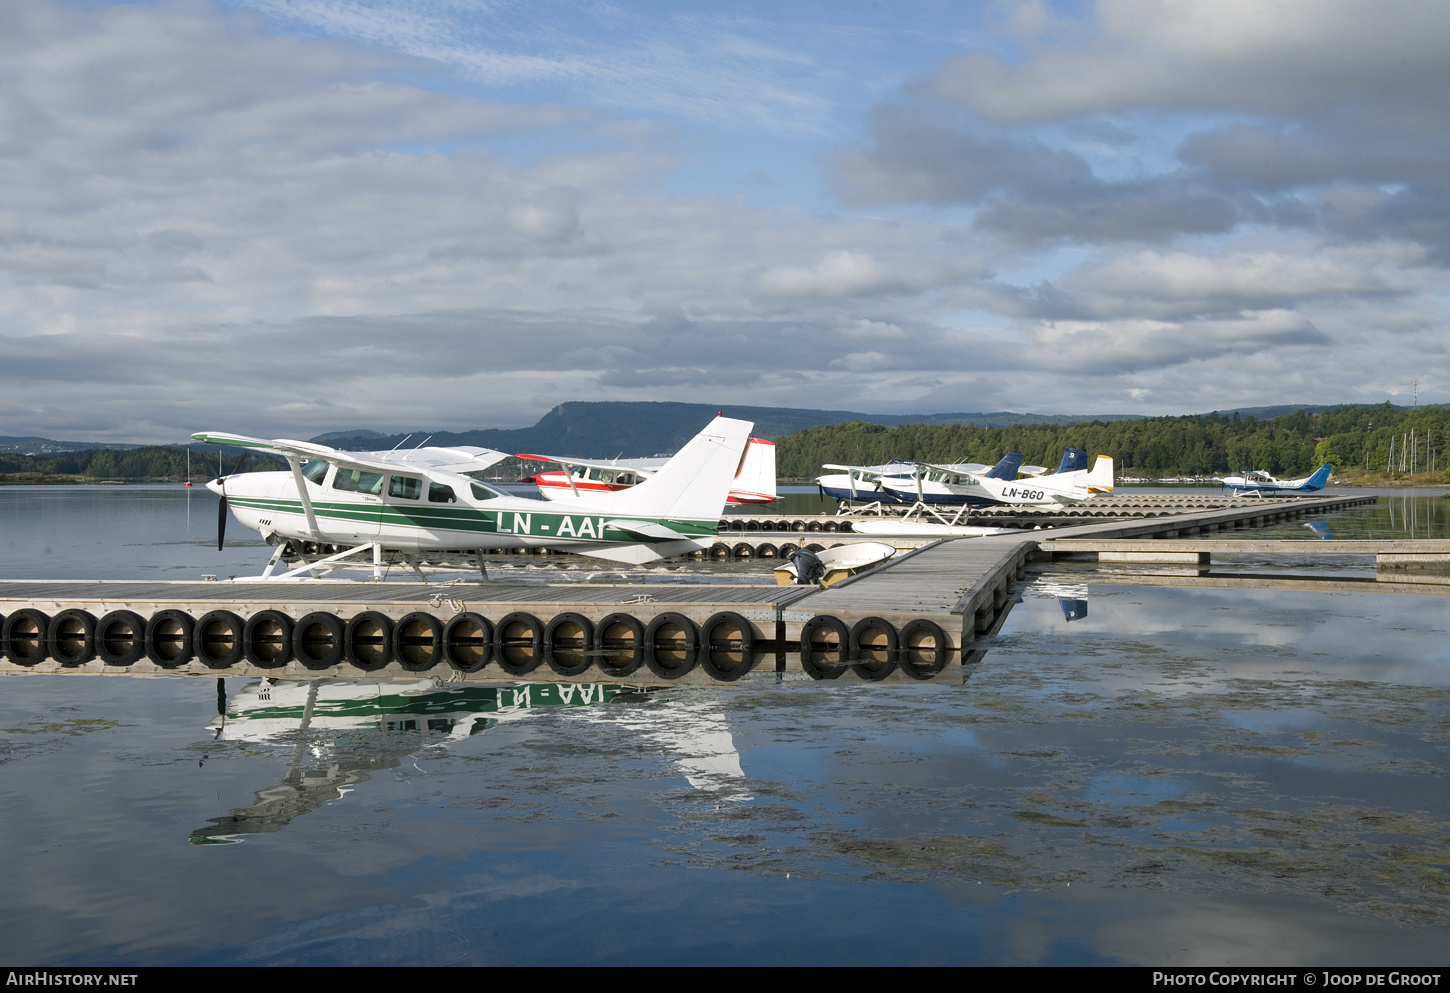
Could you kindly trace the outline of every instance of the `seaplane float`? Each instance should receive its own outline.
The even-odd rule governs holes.
[[[732,487],[753,424],[719,416],[651,476],[630,488],[589,494],[565,505],[510,495],[470,476],[508,457],[505,453],[474,447],[424,447],[386,452],[347,452],[312,443],[285,439],[269,440],[217,432],[200,432],[191,436],[198,442],[246,449],[233,471],[206,484],[219,495],[218,548],[223,544],[227,513],[277,547],[260,579],[321,578],[348,560],[371,550],[374,580],[381,578],[384,553],[393,553],[421,580],[420,556],[432,552],[494,548],[550,548],[635,565],[708,548],[718,531],[719,514]],[[248,452],[270,453],[286,460],[289,470],[239,473]],[[276,572],[289,548],[301,557],[301,566]],[[334,546],[339,550],[312,559],[306,549]]]

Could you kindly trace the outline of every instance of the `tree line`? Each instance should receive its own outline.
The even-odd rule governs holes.
[[[1217,413],[1108,422],[1094,421],[1065,426],[1045,424],[993,427],[916,424],[890,428],[862,421],[806,429],[777,439],[777,471],[782,478],[812,478],[822,473],[822,464],[875,465],[899,459],[940,463],[969,462],[994,463],[1007,452],[1021,452],[1024,462],[1055,468],[1067,446],[1114,457],[1117,474],[1156,477],[1211,476],[1259,468],[1280,477],[1306,475],[1327,461],[1339,469],[1386,473],[1400,466],[1402,455],[1413,455],[1418,472],[1445,470],[1450,430],[1450,409],[1434,405],[1406,411],[1387,404],[1376,406],[1339,406],[1314,415],[1303,411],[1271,419]]]
[[[182,482],[188,477],[188,449],[184,446],[153,446],[126,450],[97,449],[45,455],[0,454],[0,475],[78,477],[83,480],[169,481]],[[217,476],[217,453],[194,449],[191,456],[191,479],[200,482]],[[285,462],[274,456],[253,453],[243,464],[242,471],[267,471],[286,468]],[[225,472],[234,472],[240,451],[223,458]]]

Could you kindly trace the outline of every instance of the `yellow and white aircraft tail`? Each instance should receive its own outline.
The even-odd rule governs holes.
[[[753,426],[751,422],[718,416],[650,478],[628,489],[594,498],[593,502],[615,513],[653,518],[684,519],[718,518],[725,504]]]
[[[1115,482],[1114,461],[1112,457],[1104,455],[1098,455],[1091,470],[1086,478],[1089,493],[1110,492],[1114,490]]]

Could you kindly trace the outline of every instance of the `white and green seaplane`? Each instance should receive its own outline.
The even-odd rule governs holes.
[[[468,475],[488,468],[508,455],[477,447],[425,447],[387,452],[347,452],[312,443],[283,439],[268,440],[214,432],[194,433],[193,440],[282,456],[289,471],[230,473],[206,484],[219,495],[218,546],[222,546],[227,510],[277,548],[260,579],[319,578],[350,559],[371,550],[374,579],[381,579],[384,554],[398,554],[405,567],[422,578],[418,561],[430,553],[454,551],[474,552],[482,570],[482,548],[550,548],[630,564],[641,564],[709,547],[717,533],[719,519],[753,424],[718,416],[648,480],[623,491],[594,494],[564,506],[507,494]],[[302,558],[301,566],[276,572],[289,547]],[[336,546],[336,551],[310,558],[309,549]]]

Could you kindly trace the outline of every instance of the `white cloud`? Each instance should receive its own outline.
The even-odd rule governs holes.
[[[870,115],[876,144],[843,148],[833,160],[874,214],[807,201],[763,208],[726,192],[684,195],[673,186],[693,147],[682,129],[574,104],[507,102],[460,83],[445,63],[407,52],[406,37],[437,35],[437,5],[414,16],[389,3],[300,5],[290,10],[366,20],[337,34],[392,36],[389,48],[283,33],[251,12],[227,13],[201,2],[83,7],[43,1],[0,9],[0,434],[172,439],[204,426],[283,434],[423,424],[445,429],[528,423],[563,398],[682,399],[901,411],[1031,405],[1057,411],[1203,409],[1229,405],[1215,388],[1254,404],[1299,381],[1318,391],[1300,401],[1370,398],[1418,375],[1424,396],[1449,383],[1439,246],[1450,246],[1450,210],[1426,181],[1336,180],[1276,201],[1246,179],[1227,138],[1172,174],[1102,180],[1087,154],[1040,130],[981,126],[899,94]],[[659,28],[679,50],[698,44],[737,61],[721,99],[758,75],[763,93],[795,72],[851,73],[849,59],[823,66],[819,43],[804,60],[762,40],[764,13],[744,30],[699,17]],[[1062,54],[1061,26],[1041,19],[1024,67]],[[508,40],[564,65],[575,51],[543,30]],[[769,135],[790,101],[771,97],[773,110],[750,126]],[[526,8],[510,6],[511,30],[529,27]],[[1084,248],[1050,255],[1039,246],[1067,242]]]

